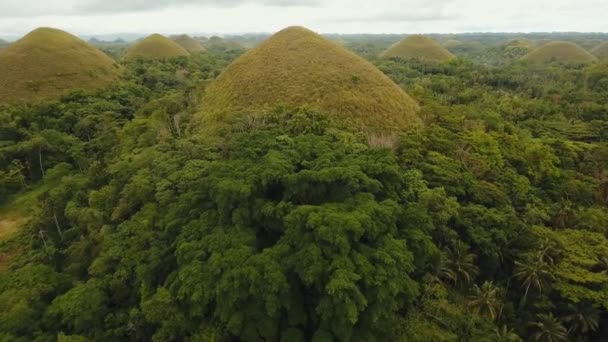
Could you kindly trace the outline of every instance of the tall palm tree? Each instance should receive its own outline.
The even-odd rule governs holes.
[[[599,318],[600,312],[596,306],[586,303],[580,303],[576,305],[569,304],[568,307],[569,314],[562,318],[562,322],[569,326],[568,333],[579,333],[583,335],[597,330],[599,326]]]
[[[489,317],[493,321],[499,318],[502,310],[502,302],[500,298],[500,288],[496,286],[491,282],[485,281],[481,287],[480,287],[475,284],[473,288],[473,294],[469,298],[468,306],[471,307],[476,314]]]
[[[494,331],[495,334],[494,339],[495,342],[521,342],[522,340],[513,330],[505,325],[504,325],[500,328],[495,328]]]
[[[530,288],[535,288],[541,293],[546,284],[546,281],[552,277],[551,271],[553,264],[553,259],[548,254],[548,247],[540,250],[531,261],[525,262],[515,261],[515,266],[514,277],[518,279],[522,282],[522,285],[525,289],[523,300],[525,301],[529,292]]]
[[[448,257],[441,268],[440,272],[443,277],[449,279],[457,285],[470,284],[478,274],[479,270],[474,261],[476,257],[474,254],[470,253],[468,247],[465,243],[458,241],[453,247],[448,249]]]
[[[568,333],[566,329],[558,319],[554,317],[552,313],[546,314],[548,315],[542,314],[538,315],[536,321],[529,323],[529,325],[533,331],[530,337],[532,341],[539,342],[564,342],[568,341]]]

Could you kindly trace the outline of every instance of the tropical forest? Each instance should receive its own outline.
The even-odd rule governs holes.
[[[57,28],[39,27],[14,40],[0,41],[0,341],[35,342],[132,341],[275,341],[532,342],[608,341],[608,33],[559,33],[327,34],[300,26],[289,26],[272,34],[192,35],[147,34],[135,39],[88,39]]]

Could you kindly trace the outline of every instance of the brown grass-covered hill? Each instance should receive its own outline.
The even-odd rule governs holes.
[[[431,38],[421,35],[411,35],[388,48],[381,56],[387,58],[391,58],[396,57],[406,59],[419,59],[435,61],[446,61],[455,58],[455,56],[445,48]]]
[[[196,40],[189,36],[185,34],[180,34],[182,35],[173,36],[170,38],[190,53],[194,54],[195,53],[204,52],[207,50],[200,41]]]
[[[571,42],[559,41],[554,41],[545,44],[535,49],[526,55],[522,57],[522,60],[535,63],[545,63],[554,61],[566,63],[589,63],[598,59],[596,57],[576,44]]]
[[[189,52],[177,43],[170,39],[159,34],[152,34],[139,42],[129,49],[125,57],[127,60],[140,58],[143,59],[168,59],[177,57],[190,55]]]
[[[605,42],[595,47],[591,50],[591,53],[601,60],[608,60],[608,42]]]
[[[82,40],[64,31],[50,28],[38,28],[8,47],[0,50],[0,103],[10,103],[57,98],[70,91],[77,90],[93,90],[106,86],[118,77],[120,73],[120,68],[112,59],[96,48]]]
[[[307,29],[300,27],[290,27],[277,33],[240,57],[225,70],[206,90],[201,103],[201,120],[222,121],[226,114],[261,111],[280,105],[290,108],[301,107],[317,108],[330,115],[338,124],[354,129],[382,132],[405,129],[417,124],[420,120],[417,116],[418,105],[412,98],[373,65],[359,56]]]

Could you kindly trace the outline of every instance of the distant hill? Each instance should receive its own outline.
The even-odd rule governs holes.
[[[445,41],[441,44],[446,48],[449,49],[462,46],[464,43],[461,41],[453,39],[450,39]]]
[[[189,36],[185,34],[174,36],[170,38],[190,53],[197,53],[206,51],[206,49],[200,41],[196,40]]]
[[[589,63],[597,60],[597,58],[576,44],[571,42],[559,41],[554,41],[545,44],[537,48],[523,57],[522,60],[530,62],[543,63],[555,61],[566,63]]]
[[[591,50],[591,53],[601,60],[608,60],[608,42],[603,42]]]
[[[444,47],[432,39],[421,35],[411,35],[392,46],[384,52],[381,56],[385,58],[389,58],[396,57],[406,59],[419,59],[437,61],[447,61],[456,57]]]
[[[221,51],[236,50],[242,50],[246,48],[235,41],[221,38],[216,36],[213,36],[209,38],[203,38],[200,40],[204,47],[209,50]]]
[[[159,34],[153,34],[140,41],[130,48],[125,57],[127,60],[140,58],[145,59],[167,59],[182,56],[188,56],[190,53],[181,46],[172,40]]]
[[[78,38],[66,32],[50,28],[38,28],[8,47],[0,50],[0,103],[7,103],[57,98],[69,91],[80,89],[85,90],[94,90],[107,85],[119,76],[120,68],[112,59],[93,46]]]
[[[0,49],[6,47],[10,44],[8,41],[1,39],[0,40]]]
[[[340,46],[307,29],[300,27],[291,27],[277,33],[270,38],[240,57],[221,74],[218,79],[208,86],[201,102],[201,121],[221,121],[226,119],[226,115],[236,112],[264,111],[278,105],[295,108],[305,106],[321,109],[345,126],[368,131],[389,131],[406,129],[419,123],[417,115],[418,107],[415,101],[385,75],[369,62]]]
[[[516,39],[512,39],[506,42],[503,46],[503,48],[507,49],[514,48],[521,49],[530,50],[534,49],[534,43],[529,40],[530,39],[522,38],[518,38]]]

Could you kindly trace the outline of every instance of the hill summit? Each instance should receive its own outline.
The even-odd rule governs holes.
[[[406,59],[419,59],[435,61],[446,61],[455,58],[455,56],[445,48],[431,38],[421,35],[411,35],[388,48],[382,55],[382,57],[389,58],[396,57]]]
[[[591,53],[601,60],[608,60],[608,42],[604,42],[599,45],[595,47],[591,50]]]
[[[8,47],[0,50],[0,103],[9,103],[57,98],[66,93],[73,90],[94,90],[107,85],[120,75],[120,67],[109,57],[96,48],[75,36],[61,30],[49,28],[38,28]]]
[[[290,27],[277,33],[233,62],[206,90],[202,100],[201,119],[222,121],[226,114],[267,110],[278,105],[294,108],[303,106],[320,109],[341,125],[366,131],[383,131],[401,130],[417,124],[419,120],[417,116],[418,106],[415,101],[385,75],[369,62],[340,46],[307,29],[300,27]]]
[[[597,58],[576,44],[571,42],[561,41],[555,41],[544,44],[522,57],[522,60],[538,63],[546,63],[554,61],[566,63],[589,63],[595,61]]]
[[[200,41],[196,40],[189,36],[185,34],[181,34],[183,35],[179,35],[171,37],[171,39],[182,47],[190,53],[197,53],[206,51],[206,49],[202,44]]]
[[[188,56],[189,52],[177,43],[170,39],[160,34],[152,34],[139,42],[129,49],[125,58],[128,59],[168,59],[183,56]]]

